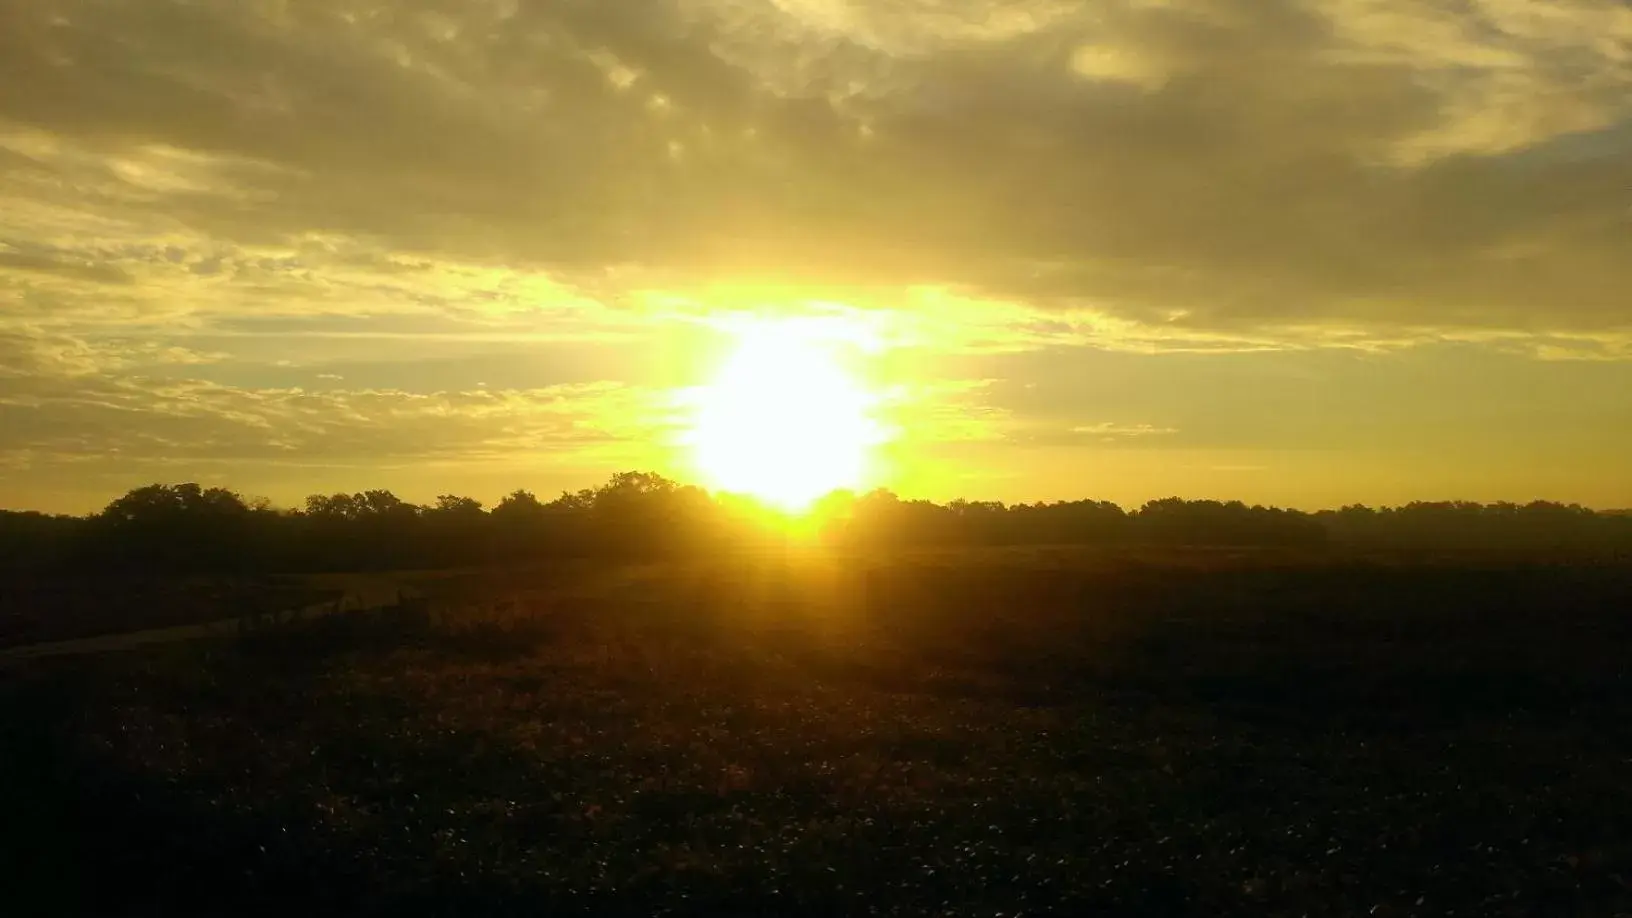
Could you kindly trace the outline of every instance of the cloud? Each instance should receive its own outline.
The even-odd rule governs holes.
[[[510,461],[555,449],[562,452],[648,438],[652,430],[619,416],[637,398],[616,390],[568,389],[527,392],[476,390],[428,396],[393,392],[305,392],[301,390],[240,390],[120,384],[67,390],[49,388],[0,396],[0,416],[5,422],[0,454],[49,462],[78,455],[156,464],[287,461],[336,466],[378,466],[427,461]]]
[[[247,296],[299,299],[345,273],[398,280],[379,292],[403,300],[419,263],[508,265],[579,289],[616,290],[624,268],[657,274],[679,291],[727,279],[892,289],[932,286],[1062,311],[1092,309],[1115,320],[1232,336],[1295,323],[1593,333],[1627,328],[1632,150],[1632,10],[1613,0],[1480,0],[1451,7],[1352,0],[1065,3],[639,0],[372,3],[299,0],[122,3],[44,0],[9,6],[0,44],[0,117],[10,127],[5,169],[32,217],[11,219],[7,234],[28,236],[89,210],[124,232],[187,234],[244,251],[314,237],[366,240],[384,260],[348,267],[343,255],[293,271],[253,260],[236,266],[263,277]],[[114,258],[91,271],[132,271]]]
[[[894,386],[876,413],[886,430],[910,430],[914,447],[1001,442],[1006,439],[1015,422],[1011,412],[991,403],[987,393],[996,381],[989,379],[943,379]]]
[[[0,250],[0,272],[30,272],[95,283],[126,284],[130,282],[130,277],[117,267],[60,260],[47,255]]]
[[[1122,424],[1111,422],[1100,422],[1095,424],[1081,425],[1071,428],[1071,433],[1091,437],[1095,437],[1107,442],[1125,438],[1139,438],[1174,434],[1178,432],[1175,428],[1157,426],[1143,423],[1133,424]]]
[[[324,390],[245,388],[181,378],[38,374],[0,378],[0,454],[12,468],[90,457],[133,463],[171,464],[288,462],[299,465],[386,465],[431,461],[517,461],[546,454],[590,451],[620,444],[651,444],[673,426],[660,393],[607,383],[570,384],[527,390],[475,390],[420,393],[389,389]]]

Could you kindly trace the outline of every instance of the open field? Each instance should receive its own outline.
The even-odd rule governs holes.
[[[121,652],[140,647],[244,636],[249,631],[277,627],[330,615],[380,609],[420,595],[418,589],[395,576],[318,574],[297,577],[182,580],[172,584],[146,582],[137,584],[101,583],[33,586],[14,595],[23,597],[21,607],[5,617],[16,626],[0,636],[0,668],[40,658]]]
[[[396,575],[432,599],[393,610],[306,622],[254,637],[34,663],[0,672],[0,879],[16,914],[662,914],[1632,915],[1632,681],[1632,571],[1625,567],[1207,553],[1161,555],[1028,549],[840,559],[768,555],[729,561]]]
[[[97,572],[73,579],[24,577],[0,581],[0,650],[47,642],[76,640],[150,630],[196,626],[230,617],[291,609],[333,597],[344,589],[311,577],[266,577],[256,578],[190,577],[133,579],[108,577]]]

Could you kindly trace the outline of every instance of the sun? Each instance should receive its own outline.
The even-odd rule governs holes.
[[[689,438],[696,466],[715,489],[749,496],[791,513],[805,510],[817,499],[837,489],[857,488],[867,477],[870,452],[883,438],[881,428],[872,415],[878,401],[845,366],[839,355],[844,343],[794,321],[754,323],[737,329],[735,348],[709,383],[694,392],[696,414]]]

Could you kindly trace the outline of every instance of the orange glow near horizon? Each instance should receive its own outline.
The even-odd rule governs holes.
[[[870,479],[873,449],[888,438],[873,414],[879,400],[841,358],[841,350],[856,343],[826,329],[792,320],[760,320],[734,328],[735,347],[708,383],[690,392],[695,413],[687,439],[697,471],[714,489],[749,496],[777,509],[799,514],[832,490],[860,487]]]

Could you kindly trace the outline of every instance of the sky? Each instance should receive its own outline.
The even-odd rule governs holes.
[[[577,489],[637,467],[687,477],[682,393],[707,381],[743,316],[840,330],[893,438],[877,447],[868,483],[931,499],[1224,498],[1307,508],[1420,499],[1555,500],[1632,507],[1632,7],[1623,0],[260,0],[0,0],[0,506],[82,513],[146,482],[201,481],[295,506],[308,493],[388,487],[407,499]]]

